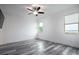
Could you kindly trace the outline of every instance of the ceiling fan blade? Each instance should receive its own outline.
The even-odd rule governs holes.
[[[40,14],[44,14],[44,12],[37,12]]]
[[[33,13],[28,13],[28,15],[32,14]]]
[[[40,7],[38,7],[37,10],[38,12],[40,9]]]
[[[27,8],[27,10],[33,11],[31,9]]]

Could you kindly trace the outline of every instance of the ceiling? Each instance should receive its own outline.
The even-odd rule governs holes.
[[[71,7],[76,6],[76,4],[43,4],[41,5],[45,6],[46,10],[45,8],[45,13],[50,14],[64,10]],[[32,5],[30,4],[2,4],[4,5],[0,5],[1,8],[4,8],[4,11],[6,9],[8,13],[11,13],[13,11],[14,12],[15,10],[15,13],[19,12],[21,14],[24,9],[24,13],[28,11],[25,9],[25,7],[30,6]]]
[[[75,4],[49,4],[44,6],[48,7],[47,8],[46,11],[50,11],[48,12],[53,13],[61,11],[71,7],[76,6]]]

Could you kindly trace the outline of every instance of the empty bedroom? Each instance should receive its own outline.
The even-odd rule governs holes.
[[[0,4],[0,55],[79,55],[79,5],[77,4]]]

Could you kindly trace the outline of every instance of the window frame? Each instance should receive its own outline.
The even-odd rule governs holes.
[[[79,32],[79,13],[73,13],[73,14],[65,15],[64,18],[64,33],[69,34],[78,34]],[[78,14],[78,22],[69,23],[65,23],[65,16],[67,16],[74,15],[74,14]],[[78,32],[66,32],[65,27],[67,25],[72,25],[73,24],[78,24]]]
[[[41,25],[39,24],[44,22],[38,22],[37,25],[37,32],[43,32],[44,30],[44,23],[43,26],[39,26]]]

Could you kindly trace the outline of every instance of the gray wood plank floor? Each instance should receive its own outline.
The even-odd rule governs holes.
[[[38,39],[34,39],[36,40],[28,40],[14,43],[11,43],[3,45],[0,46],[0,55],[79,55],[79,48],[70,47],[65,45],[54,43],[49,41]]]

